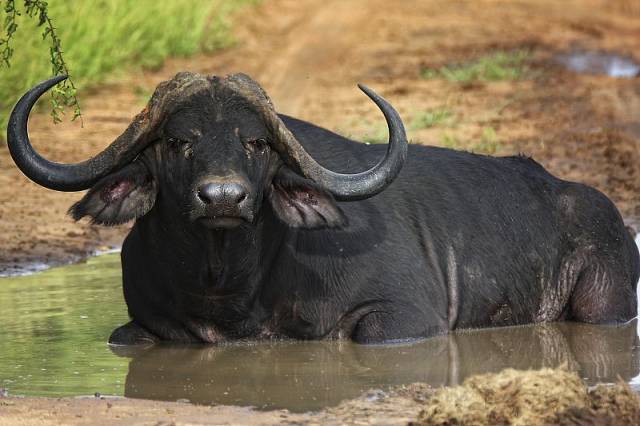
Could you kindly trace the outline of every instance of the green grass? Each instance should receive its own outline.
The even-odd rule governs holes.
[[[479,143],[475,144],[473,150],[479,152],[490,155],[494,155],[500,147],[496,131],[492,126],[483,128]]]
[[[409,125],[410,130],[418,130],[430,128],[442,125],[451,125],[454,117],[452,111],[445,107],[438,107],[414,114],[414,115]]]
[[[383,144],[388,142],[388,131],[386,127],[378,127],[380,128],[375,128],[361,136],[359,140],[367,144]]]
[[[229,20],[230,14],[243,5],[258,2],[254,0],[187,0],[173,1],[141,0],[50,0],[49,13],[61,39],[65,60],[79,89],[85,89],[137,68],[159,68],[168,56],[188,56],[200,52],[210,52],[231,45],[234,41],[231,34]],[[8,113],[19,96],[36,83],[51,76],[49,41],[42,40],[42,28],[36,27],[36,20],[23,15],[18,20],[18,29],[12,42],[14,50],[10,68],[0,68],[0,126],[5,129]]]
[[[440,142],[442,146],[446,148],[459,150],[463,148],[462,147],[458,139],[453,135],[449,133],[443,133],[442,137]]]
[[[502,81],[517,80],[525,77],[529,70],[527,65],[527,61],[530,57],[530,52],[526,50],[519,50],[515,51],[501,51],[485,56],[479,58],[472,62],[464,64],[445,66],[438,69],[424,69],[421,76],[426,79],[435,79],[440,78],[455,82],[467,83],[477,81]]]
[[[383,122],[373,122],[369,120],[360,121],[356,120],[347,125],[348,130],[338,130],[338,133],[362,142],[369,144],[384,144],[388,143],[388,130],[387,125]],[[441,126],[453,127],[455,118],[453,111],[443,106],[430,109],[411,114],[412,118],[408,123],[407,129],[412,131]],[[367,130],[353,132],[353,128],[364,128]]]
[[[471,152],[479,153],[489,155],[495,155],[502,147],[496,131],[493,127],[484,127],[480,136],[480,140],[472,143],[461,143],[458,138],[450,133],[444,133],[441,138],[440,143],[443,147],[458,150],[467,150]]]
[[[356,119],[354,118],[340,128],[336,129],[336,133],[348,138],[368,144],[382,144],[388,142],[388,130],[387,126],[384,122],[374,121],[376,122],[366,119]]]

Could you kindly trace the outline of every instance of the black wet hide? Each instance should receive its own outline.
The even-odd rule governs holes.
[[[142,216],[148,212],[154,204],[157,191],[155,181],[148,172],[145,166],[140,163],[132,163],[120,170],[107,176],[96,183],[81,200],[73,205],[68,212],[76,221],[88,215],[92,223],[110,226],[121,224]]]
[[[270,189],[269,198],[270,203],[278,218],[291,227],[308,229],[339,228],[347,225],[347,219],[331,195],[309,180],[301,177],[284,167],[275,177]]]
[[[279,163],[274,178],[265,172],[267,158],[245,150],[231,127],[203,119],[198,128],[204,135],[193,140],[194,156],[188,159],[160,144],[145,157],[158,182],[159,193],[154,208],[136,221],[122,247],[124,297],[132,320],[160,340],[211,343],[239,340],[348,338],[364,344],[396,342],[439,335],[455,329],[513,325],[566,319],[601,323],[624,322],[636,315],[636,285],[640,271],[638,250],[614,205],[603,194],[589,187],[556,179],[532,160],[520,157],[497,158],[440,148],[412,145],[402,173],[386,190],[368,200],[338,203],[312,183]],[[225,230],[208,229],[184,213],[198,184],[207,179],[229,176],[228,181],[243,180],[264,191],[266,199],[255,196],[261,207],[253,222]],[[384,154],[386,146],[357,144],[309,123],[282,116],[285,123],[314,159],[338,173],[361,171],[375,164]],[[128,339],[122,328],[116,337],[125,342],[137,340],[137,331]],[[114,196],[128,192],[116,185],[104,195]],[[255,139],[260,128],[256,125],[246,139]],[[251,116],[242,117],[245,133]],[[589,265],[599,265],[590,274]]]

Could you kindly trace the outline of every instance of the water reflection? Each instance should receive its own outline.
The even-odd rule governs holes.
[[[250,405],[265,408],[286,408],[297,411],[313,410],[336,404],[342,400],[358,396],[367,389],[423,381],[435,386],[460,384],[469,375],[499,371],[506,367],[525,369],[566,364],[590,383],[616,381],[618,376],[628,381],[639,373],[638,340],[635,321],[625,326],[608,327],[571,323],[563,323],[460,332],[449,336],[442,336],[408,345],[378,346],[365,346],[342,342],[293,342],[215,347],[191,347],[159,346],[147,348],[112,348],[119,355],[131,358],[125,386],[125,395],[129,397],[166,400],[187,399],[198,404],[225,404]]]
[[[114,327],[128,320],[121,289],[119,255],[106,255],[90,259],[84,263],[56,268],[32,275],[0,279],[0,310],[2,314],[0,322],[0,388],[7,388],[12,395],[63,396],[85,395],[100,392],[104,394],[122,394],[127,367],[127,361],[113,355],[105,342]]]

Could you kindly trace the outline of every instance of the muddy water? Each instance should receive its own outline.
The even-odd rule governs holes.
[[[345,342],[286,342],[262,344],[239,344],[220,347],[191,347],[159,346],[148,348],[111,348],[105,343],[112,329],[126,321],[127,317],[120,287],[119,256],[106,254],[83,264],[58,268],[30,276],[0,279],[0,385],[15,395],[76,396],[96,393],[165,400],[187,399],[196,403],[250,405],[262,408],[287,408],[293,411],[315,410],[357,396],[369,389],[421,381],[437,386],[458,384],[471,374],[498,371],[506,367],[526,369],[566,364],[591,383],[616,381],[618,376],[640,388],[640,351],[635,322],[618,327],[565,323],[460,332],[409,344],[385,346],[360,346]]]

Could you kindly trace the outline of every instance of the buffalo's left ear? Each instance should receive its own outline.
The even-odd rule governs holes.
[[[117,225],[142,216],[151,209],[155,201],[157,190],[156,182],[143,164],[138,162],[134,162],[115,172],[108,175],[97,182],[82,199],[73,205],[69,210],[69,214],[76,220],[86,216],[90,217],[92,223],[107,225]]]
[[[334,228],[346,226],[348,221],[340,208],[336,203],[332,195],[321,188],[311,180],[301,177],[286,167],[281,167],[273,180],[268,193],[270,203],[277,216],[290,227],[313,229],[324,228]]]

